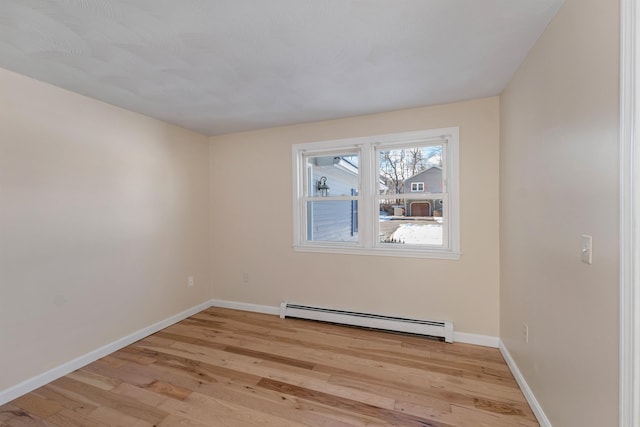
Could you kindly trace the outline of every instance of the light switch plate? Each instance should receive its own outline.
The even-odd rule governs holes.
[[[592,250],[593,252],[592,243],[592,236],[586,235],[581,235],[581,261],[588,264],[592,264]]]

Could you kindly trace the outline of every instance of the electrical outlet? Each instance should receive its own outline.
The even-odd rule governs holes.
[[[192,287],[194,284],[194,278],[193,276],[189,276],[188,279],[188,287]]]
[[[248,272],[244,272],[242,276],[242,279],[243,283],[249,283],[249,274]]]
[[[581,261],[588,264],[592,264],[592,250],[593,252],[592,243],[592,236],[586,235],[581,235]]]
[[[529,333],[528,326],[526,323],[522,323],[522,337],[525,343],[528,343],[529,341]]]

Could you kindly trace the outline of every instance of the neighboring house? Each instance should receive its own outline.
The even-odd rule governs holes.
[[[309,220],[307,224],[307,239],[315,241],[357,241],[357,201],[329,201],[318,200],[313,202],[309,202]],[[322,178],[326,178],[325,183],[328,187],[327,196],[357,196],[358,180],[358,170],[357,166],[341,157],[313,157],[307,162],[309,181],[309,194],[315,196],[321,196],[318,184]]]
[[[405,216],[442,216],[442,200],[434,197],[429,197],[429,193],[441,193],[443,189],[442,185],[442,168],[438,166],[432,166],[416,174],[405,180],[403,189],[403,193],[408,194],[425,193],[425,198],[418,200],[411,200],[407,199],[405,202]]]
[[[356,200],[342,201],[320,199],[308,203],[309,215],[307,225],[307,240],[312,241],[357,241],[358,223],[358,205]],[[328,188],[324,196],[358,196],[358,165],[344,157],[321,156],[309,158],[307,162],[308,194],[313,197],[322,197],[323,193],[318,186],[320,182],[324,177],[324,183]],[[382,179],[378,182],[381,194],[388,190]]]

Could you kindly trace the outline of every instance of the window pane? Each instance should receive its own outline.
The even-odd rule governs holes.
[[[358,240],[357,201],[355,200],[339,201],[315,201],[307,203],[307,241],[313,241],[344,242],[354,242]]]
[[[378,151],[378,159],[380,182],[379,181],[380,194],[385,195],[409,193],[413,192],[440,193],[444,192],[442,163],[443,153],[443,145],[430,145],[418,147],[385,149]]]
[[[348,154],[346,155],[329,155],[306,157],[307,182],[306,191],[306,196],[311,197],[346,196],[357,194],[359,186],[358,173],[359,158],[357,154]]]
[[[427,199],[423,200],[388,199],[379,201],[379,242],[395,244],[430,245],[443,246],[442,212],[442,200]]]

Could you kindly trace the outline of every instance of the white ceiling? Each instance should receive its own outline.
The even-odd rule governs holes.
[[[39,79],[75,92],[210,135],[366,114],[496,95],[501,92],[564,0],[97,0],[0,0],[0,67]]]

